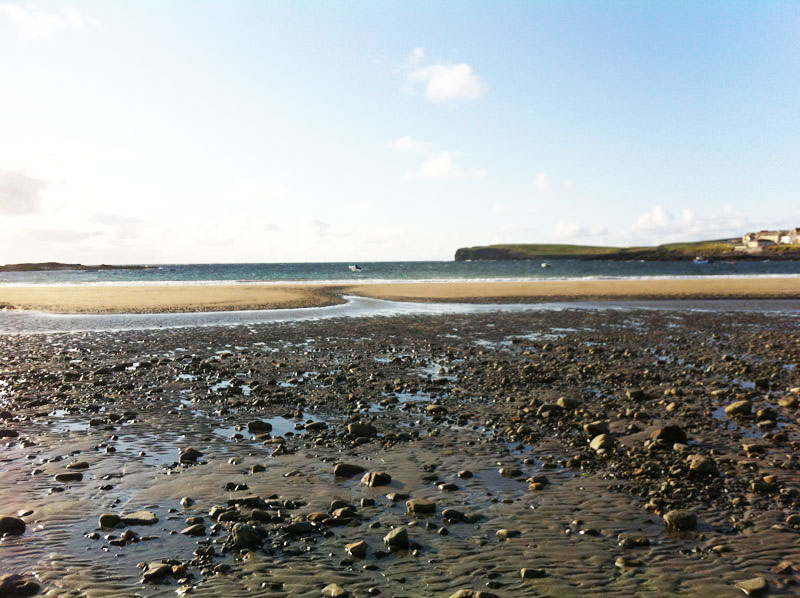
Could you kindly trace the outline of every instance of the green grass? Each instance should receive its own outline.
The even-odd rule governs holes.
[[[600,255],[617,253],[623,248],[615,247],[574,245],[558,244],[499,244],[489,246],[490,248],[501,249],[529,255]]]

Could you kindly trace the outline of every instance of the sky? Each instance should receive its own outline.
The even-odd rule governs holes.
[[[450,260],[458,247],[500,243],[564,243],[625,246],[741,236],[746,231],[800,226],[800,2],[738,1],[671,2],[463,1],[343,2],[166,0],[0,1],[0,262],[169,263]]]

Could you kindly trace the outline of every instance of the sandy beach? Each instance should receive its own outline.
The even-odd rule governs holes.
[[[39,286],[0,287],[0,306],[56,313],[139,313],[184,312],[316,307],[342,303],[342,295],[355,295],[388,300],[435,302],[521,303],[551,301],[632,299],[695,299],[800,298],[800,278],[783,277],[767,278],[698,278],[616,280],[507,282],[410,282],[340,285],[322,283],[310,284],[167,285]]]

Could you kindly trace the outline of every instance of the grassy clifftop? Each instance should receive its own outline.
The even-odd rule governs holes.
[[[634,259],[655,260],[680,260],[693,259],[697,256],[716,258],[757,259],[800,259],[800,246],[777,246],[766,248],[762,253],[750,254],[733,251],[733,244],[739,240],[720,239],[681,243],[673,243],[656,246],[623,247],[594,246],[559,244],[501,244],[457,249],[455,261],[478,260],[524,260],[570,258],[581,259],[601,259],[624,260]]]

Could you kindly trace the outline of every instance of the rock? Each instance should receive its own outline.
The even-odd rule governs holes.
[[[697,523],[697,517],[695,513],[689,510],[680,509],[670,511],[663,516],[666,527],[674,530],[685,531],[696,529]]]
[[[10,429],[4,428],[5,429],[0,429],[0,438],[14,438],[19,437],[19,435],[18,431]]]
[[[158,519],[154,513],[143,510],[122,515],[121,522],[125,525],[152,525],[158,522]]]
[[[464,513],[455,509],[447,508],[442,511],[442,518],[446,521],[452,522],[456,522],[465,521],[466,518]]]
[[[631,388],[626,391],[626,397],[633,400],[641,400],[645,398],[645,392],[640,388]]]
[[[766,580],[762,577],[759,577],[736,582],[736,588],[742,590],[747,596],[759,596],[763,595],[768,591],[769,587]]]
[[[561,397],[557,400],[556,405],[564,409],[570,410],[578,407],[579,403],[577,399],[566,397]]]
[[[327,597],[334,598],[345,598],[349,596],[349,592],[337,584],[329,584],[321,591],[322,595]]]
[[[407,549],[409,545],[409,540],[407,531],[405,527],[398,527],[393,529],[384,537],[384,541],[390,549]]]
[[[39,592],[41,588],[38,583],[21,575],[13,574],[9,574],[0,576],[0,595],[4,598],[23,598],[33,596]]]
[[[645,547],[650,545],[650,541],[644,534],[636,532],[624,533],[618,535],[618,545],[624,548],[641,547]]]
[[[55,480],[58,482],[83,481],[83,474],[80,472],[68,472],[66,473],[60,473],[55,475]]]
[[[305,424],[304,429],[308,431],[320,431],[324,430],[328,427],[326,423],[321,421],[312,422]]]
[[[370,487],[388,485],[391,481],[391,477],[388,473],[377,471],[370,471],[363,475],[361,482]]]
[[[231,534],[233,546],[237,548],[253,548],[261,545],[262,541],[262,537],[259,531],[254,527],[241,522],[234,524]]]
[[[609,433],[609,426],[607,422],[598,420],[584,425],[583,428],[586,434],[594,438],[596,436]]]
[[[407,512],[415,514],[431,514],[436,512],[436,503],[431,500],[423,498],[414,498],[406,501]]]
[[[70,463],[65,467],[70,470],[74,470],[89,469],[89,463],[84,461],[78,461]]]
[[[794,571],[794,565],[791,561],[785,560],[779,563],[771,568],[771,572],[775,574],[782,575],[791,575]]]
[[[664,441],[670,446],[671,446],[677,443],[685,444],[687,441],[687,435],[678,425],[668,425],[654,430],[651,434],[651,439],[658,441]]]
[[[718,471],[717,465],[714,459],[700,455],[690,455],[687,459],[689,462],[689,471],[699,475],[716,475]]]
[[[518,537],[522,534],[519,530],[515,530],[503,528],[504,529],[499,529],[496,533],[497,537],[502,540],[506,540],[512,538]]]
[[[615,443],[614,438],[609,434],[601,434],[592,439],[590,443],[590,448],[596,451],[603,450],[607,450],[613,447]]]
[[[740,415],[750,415],[752,411],[752,403],[748,400],[742,400],[730,404],[725,407],[725,413],[728,417]]]
[[[359,437],[372,438],[377,437],[378,432],[374,425],[367,423],[360,423],[357,422],[348,424],[348,433],[354,436]]]
[[[462,479],[468,479],[473,477],[473,473],[471,471],[467,470],[463,470],[458,472],[458,477]]]
[[[334,468],[333,472],[335,476],[342,477],[351,477],[355,475],[359,474],[365,471],[365,468],[357,464],[339,463]]]
[[[356,542],[350,543],[345,546],[346,551],[353,556],[357,558],[364,558],[368,550],[368,546],[366,542],[362,541],[358,541]]]
[[[179,533],[189,536],[201,536],[205,535],[205,528],[204,524],[200,523],[196,523],[185,528]]]
[[[785,523],[789,526],[796,529],[800,529],[800,514],[792,514],[786,517]]]
[[[504,477],[508,477],[513,478],[522,476],[523,473],[521,469],[514,467],[501,467],[498,471],[499,474]]]
[[[301,536],[309,534],[315,531],[316,527],[312,523],[308,521],[297,521],[292,523],[291,523],[284,527],[285,531],[292,535]]]
[[[160,581],[166,576],[171,574],[172,570],[171,566],[167,564],[159,562],[154,562],[149,564],[143,576],[145,582],[156,583]]]
[[[26,526],[25,522],[20,518],[9,516],[0,517],[0,537],[4,534],[15,535],[20,535],[24,533]]]
[[[120,515],[113,513],[102,513],[99,518],[99,527],[104,528],[113,528],[120,524],[121,520]]]
[[[255,420],[248,422],[247,427],[249,433],[254,434],[267,433],[272,431],[272,426],[269,422],[265,422],[261,420]]]
[[[180,450],[179,461],[181,463],[196,463],[199,458],[203,456],[203,453],[197,450],[190,447],[188,447]]]
[[[488,592],[469,589],[463,589],[451,594],[450,598],[499,598],[496,594]]]
[[[546,572],[543,569],[521,568],[520,574],[522,579],[539,579],[547,576]]]

